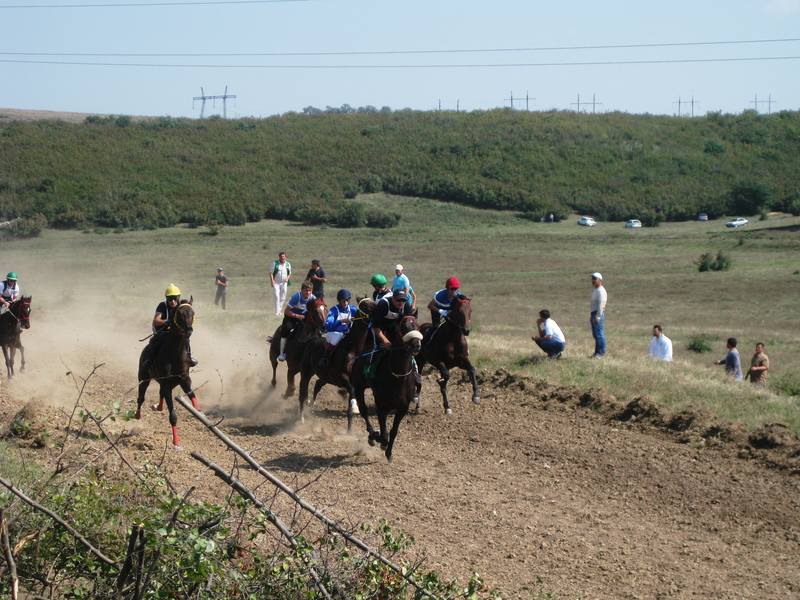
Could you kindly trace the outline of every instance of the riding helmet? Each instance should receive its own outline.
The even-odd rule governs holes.
[[[376,273],[372,275],[372,276],[370,281],[371,285],[380,285],[382,286],[387,284],[388,282],[387,278],[382,274]]]
[[[460,283],[457,277],[453,276],[452,276],[447,279],[445,286],[448,289],[460,289]]]
[[[7,276],[6,277],[7,280],[15,281],[17,280],[17,276],[16,272],[8,272]]]
[[[352,295],[350,291],[346,289],[340,289],[337,294],[337,301],[347,300],[349,301],[352,297]]]
[[[179,296],[181,295],[181,291],[174,283],[170,283],[167,287],[165,291],[165,297]]]

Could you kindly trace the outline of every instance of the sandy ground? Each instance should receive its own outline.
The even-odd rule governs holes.
[[[391,465],[378,449],[367,446],[362,421],[347,435],[343,401],[332,389],[324,390],[305,425],[296,424],[296,399],[285,400],[267,385],[267,370],[259,368],[247,384],[259,391],[243,402],[221,388],[212,393],[210,383],[199,394],[208,414],[225,418],[222,427],[269,469],[285,480],[300,483],[320,478],[303,491],[305,497],[346,522],[378,522],[382,517],[411,534],[430,555],[426,566],[439,568],[448,576],[465,580],[474,569],[511,598],[527,598],[551,591],[558,597],[603,598],[800,598],[800,476],[800,459],[791,458],[770,468],[768,457],[732,444],[710,437],[680,435],[635,416],[626,423],[612,417],[608,398],[600,392],[583,393],[517,379],[504,373],[483,376],[483,401],[479,407],[470,403],[468,385],[453,382],[454,415],[444,416],[434,380],[427,377],[423,411],[403,422]],[[206,496],[221,499],[224,492],[213,477],[188,456],[195,449],[227,468],[233,456],[214,436],[181,410],[182,452],[167,452],[169,476],[181,491],[195,484]],[[166,415],[147,411],[142,422],[118,423],[115,427],[135,430],[122,447],[131,462],[160,461],[170,434]],[[87,390],[86,403],[100,406],[120,397],[128,408],[134,404],[130,378],[112,366],[102,368]],[[5,423],[32,396],[28,373],[3,387],[0,397],[0,419]],[[200,368],[195,383],[211,374]],[[264,365],[263,356],[253,357],[254,365]],[[53,408],[50,419],[65,421]],[[255,484],[255,474],[245,473],[245,478]],[[147,405],[155,400],[155,390],[151,390]]]

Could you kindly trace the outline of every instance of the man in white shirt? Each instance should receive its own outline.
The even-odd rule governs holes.
[[[550,310],[544,309],[539,312],[540,317],[536,322],[538,335],[532,336],[533,341],[551,358],[559,359],[566,346],[565,336],[556,322],[551,317]]]
[[[605,314],[607,299],[607,293],[604,286],[602,273],[596,272],[591,275],[593,290],[591,301],[590,323],[595,344],[594,354],[589,358],[595,358],[600,359],[604,357],[606,352],[605,321]]]
[[[287,290],[288,284],[292,277],[291,264],[287,261],[286,252],[281,251],[278,255],[278,260],[274,261],[272,270],[270,273],[271,284],[274,290],[275,308],[275,315],[280,316],[283,311],[283,306],[286,300]]]
[[[671,339],[664,335],[660,325],[653,325],[653,336],[649,348],[649,354],[653,359],[669,362],[673,361],[673,348]]]

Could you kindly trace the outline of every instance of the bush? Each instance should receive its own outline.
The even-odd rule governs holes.
[[[732,264],[731,258],[720,250],[715,257],[710,253],[705,253],[701,255],[696,263],[699,272],[716,271],[725,271],[729,270]]]
[[[12,236],[20,238],[28,238],[38,236],[47,224],[47,219],[42,213],[36,213],[30,217],[21,218],[12,224],[9,230]]]
[[[714,140],[706,140],[704,147],[704,152],[708,154],[715,155],[723,154],[725,151],[723,144],[718,141]]]
[[[706,353],[711,352],[712,349],[710,343],[711,337],[705,334],[698,334],[691,337],[687,346],[688,350],[698,353]]]
[[[770,199],[770,193],[766,186],[757,182],[739,182],[733,186],[729,194],[729,212],[738,214],[749,215],[754,215],[759,213],[763,208],[767,207]]]
[[[365,212],[365,220],[367,227],[386,229],[394,227],[399,223],[401,216],[396,213],[392,213],[378,209],[370,209]]]
[[[793,373],[787,373],[779,377],[774,377],[769,380],[769,385],[775,392],[789,396],[800,396],[800,375]]]
[[[364,207],[360,204],[352,202],[348,202],[338,210],[335,214],[333,223],[338,227],[345,228],[355,228],[363,226],[366,221]]]

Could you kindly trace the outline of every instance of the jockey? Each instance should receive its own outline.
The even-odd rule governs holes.
[[[281,329],[280,352],[277,358],[280,361],[286,361],[285,349],[287,340],[303,320],[307,312],[307,303],[316,299],[312,292],[313,286],[311,282],[306,280],[302,283],[300,291],[294,293],[290,299],[284,311],[284,317]]]
[[[19,298],[21,294],[20,288],[17,282],[17,276],[16,272],[9,272],[4,282],[0,283],[0,307],[4,313],[10,304]]]
[[[148,360],[152,357],[159,345],[165,334],[169,329],[176,310],[180,303],[181,291],[174,283],[170,283],[165,290],[165,299],[157,305],[152,322],[153,335],[147,347],[147,351],[144,357]],[[192,355],[188,337],[185,343],[190,364],[193,367],[197,366],[198,362]]]
[[[377,342],[384,348],[390,348],[391,344],[390,337],[403,317],[412,315],[412,309],[411,304],[407,301],[407,297],[403,291],[399,290],[392,293],[391,297],[385,297],[381,298],[372,311],[370,319],[373,331],[377,336]]]
[[[442,317],[446,317],[450,309],[452,301],[457,297],[465,297],[460,291],[460,283],[457,277],[451,276],[446,280],[445,287],[435,293],[428,307],[431,312],[432,324],[438,326]]]
[[[352,319],[356,316],[358,311],[357,307],[350,304],[352,296],[349,290],[345,289],[340,289],[337,294],[337,305],[331,308],[328,314],[325,324],[327,342],[332,347],[336,346],[349,331],[352,324]]]
[[[391,297],[392,291],[388,286],[388,279],[382,274],[376,273],[372,275],[370,282],[374,289],[372,298],[376,303],[383,298]]]

